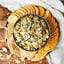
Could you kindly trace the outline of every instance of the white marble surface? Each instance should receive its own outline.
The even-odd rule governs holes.
[[[49,10],[50,10],[54,17],[58,20],[60,27],[61,34],[60,38],[59,43],[54,51],[50,53],[50,56],[52,60],[51,61],[53,62],[50,62],[49,56],[47,56],[48,60],[49,60],[49,64],[53,64],[51,63],[55,64],[64,64],[64,15],[63,17],[62,13],[61,13],[62,11],[64,13],[64,6],[61,2],[60,0],[0,0],[0,4],[6,7],[13,12],[17,9],[24,5],[33,4],[39,5],[44,7]],[[61,12],[58,12],[60,11],[61,11]]]

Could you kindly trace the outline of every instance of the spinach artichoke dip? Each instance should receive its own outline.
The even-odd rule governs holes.
[[[22,48],[27,51],[35,51],[39,49],[45,45],[50,35],[50,32],[48,24],[46,21],[46,20],[39,16],[31,14],[29,15],[29,14],[22,17],[15,23],[13,36],[15,41],[16,41],[16,44],[21,48]]]

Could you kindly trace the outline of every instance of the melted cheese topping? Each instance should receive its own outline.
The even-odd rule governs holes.
[[[30,14],[32,15],[27,15],[20,18],[15,25],[14,30],[14,38],[16,42],[17,45],[22,48],[29,51],[35,51],[35,50],[39,49],[45,45],[48,39],[50,34],[48,24],[46,21],[46,20],[43,19],[43,18],[36,15],[34,15]]]

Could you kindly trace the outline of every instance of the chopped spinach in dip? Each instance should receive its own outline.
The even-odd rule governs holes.
[[[34,51],[38,49],[39,49],[45,45],[49,37],[50,33],[48,24],[45,19],[44,19],[41,17],[36,15],[30,14],[31,15],[26,15],[20,18],[16,23],[14,27],[14,31],[13,35],[14,33],[14,38],[16,42],[17,45],[25,50],[30,51]]]

